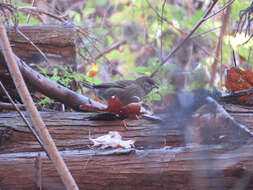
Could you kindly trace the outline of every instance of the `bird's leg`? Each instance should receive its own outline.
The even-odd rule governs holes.
[[[127,131],[128,129],[128,127],[126,122],[124,118],[122,121],[123,125],[124,126]]]

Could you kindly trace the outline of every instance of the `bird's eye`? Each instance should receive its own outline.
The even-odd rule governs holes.
[[[146,82],[144,82],[144,89],[146,93],[148,93],[152,91],[152,85],[150,83]]]

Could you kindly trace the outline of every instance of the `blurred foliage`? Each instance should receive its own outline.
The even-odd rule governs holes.
[[[223,12],[209,19],[203,24],[198,29],[194,35],[204,33],[198,37],[194,38],[193,43],[197,43],[196,47],[200,47],[206,50],[206,52],[199,48],[188,55],[186,53],[176,57],[172,65],[171,61],[160,68],[161,54],[164,58],[169,52],[194,26],[201,18],[211,1],[206,0],[191,0],[190,7],[187,0],[166,1],[163,7],[164,0],[88,0],[82,3],[77,7],[71,5],[71,1],[66,0],[57,2],[54,8],[56,13],[59,14],[59,10],[65,11],[68,21],[80,27],[88,33],[89,37],[81,36],[80,52],[76,54],[86,58],[78,63],[86,65],[84,72],[88,75],[81,79],[96,83],[103,81],[118,80],[123,78],[128,79],[132,79],[141,74],[149,75],[155,70],[159,68],[159,72],[154,78],[161,83],[161,88],[158,90],[160,95],[153,93],[146,99],[150,101],[153,99],[158,100],[161,95],[173,92],[174,87],[173,78],[173,74],[180,71],[174,68],[181,64],[180,58],[192,60],[182,66],[182,72],[187,72],[194,73],[200,67],[205,70],[206,74],[201,73],[197,78],[201,78],[200,81],[189,80],[186,88],[193,89],[201,87],[208,87],[208,82],[199,76],[206,75],[208,79],[215,54],[215,49],[220,33],[220,29],[222,24],[221,19]],[[253,67],[253,61],[249,58],[253,43],[251,39],[247,44],[242,44],[250,38],[243,33],[235,35],[237,28],[237,22],[239,18],[239,12],[249,6],[251,2],[248,0],[243,1],[235,0],[232,6],[227,32],[222,48],[222,64],[226,68],[232,65],[232,53],[231,49],[233,48],[240,58],[241,67]],[[62,78],[56,74],[60,71],[56,69],[51,79],[61,83],[68,87],[70,77],[76,78],[81,77],[75,72],[66,72],[66,77]],[[95,61],[95,57],[120,40],[126,40],[127,43],[105,54]],[[25,24],[27,15],[20,12],[18,18],[20,24]],[[227,1],[223,0],[218,3],[213,11],[218,11]],[[31,4],[16,2],[15,6],[31,6]],[[36,18],[32,18],[29,23],[34,24],[40,23]],[[59,22],[51,20],[55,23]],[[161,19],[162,14],[164,19]],[[202,83],[205,81],[206,85]],[[212,30],[217,27],[218,29]]]

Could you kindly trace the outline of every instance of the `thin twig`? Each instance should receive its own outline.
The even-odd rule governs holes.
[[[95,57],[95,60],[97,60],[104,56],[106,54],[110,53],[112,50],[117,49],[122,45],[124,45],[126,42],[126,40],[122,40],[120,41],[115,43],[110,47],[106,49],[101,53]]]
[[[184,35],[185,33],[185,32],[173,25],[173,23],[169,21],[165,18],[161,16],[157,10],[152,6],[148,0],[146,0],[146,2],[149,6],[156,14],[161,20],[165,21],[168,25],[173,27],[174,29],[180,33],[180,35]]]
[[[102,55],[102,57],[104,57],[107,62],[111,64],[110,60],[108,60],[106,56],[103,55],[103,54],[92,42],[93,39],[90,39],[89,36],[86,35],[84,31],[83,33],[83,30],[81,28],[77,27],[77,29],[76,27],[77,31],[84,35],[85,34],[84,38],[85,36],[86,38],[89,42],[90,42],[92,46],[98,53]],[[93,56],[92,59],[94,59]]]
[[[161,29],[160,45],[160,59],[159,57],[160,62],[162,62],[163,56],[163,34],[162,36],[163,30],[163,19],[160,19],[161,24],[160,28],[161,26],[160,31]],[[166,1],[167,0],[164,0],[162,5],[161,18],[163,18],[164,10],[166,3],[165,5]]]
[[[225,9],[232,4],[235,0],[232,0],[227,3],[220,9],[216,12],[209,16],[205,18],[205,21],[212,17],[216,15]]]
[[[28,24],[30,20],[31,16],[30,12],[27,17],[26,23]],[[36,0],[32,0],[32,7],[34,7],[35,1]]]
[[[21,112],[19,108],[15,103],[4,86],[0,80],[0,86],[8,98],[11,103],[18,113],[23,120],[24,122],[28,127],[32,133],[36,138],[40,144],[43,149],[46,151],[44,152],[47,152],[46,149],[44,149],[43,144],[40,137],[38,136],[36,131],[34,129],[30,123],[26,118],[22,112]]]
[[[199,21],[187,35],[181,42],[178,43],[176,47],[172,49],[170,53],[164,58],[162,64],[161,62],[160,67],[166,63],[182,46],[192,35],[200,26],[205,20],[206,22],[205,18],[209,15],[211,11],[214,7],[218,1],[219,0],[213,0],[213,2],[206,11],[205,13]],[[151,75],[152,78],[156,73],[157,73],[159,68],[155,70]]]
[[[14,19],[14,27],[17,33],[19,34],[31,44],[44,58],[46,61],[47,63],[48,61],[48,60],[46,56],[32,41],[23,33],[19,30],[18,25],[18,21],[15,14],[16,13],[18,9],[16,8],[11,5],[7,4],[6,6],[5,4],[7,11],[8,9],[11,13]],[[3,5],[1,4],[0,4],[1,6]]]
[[[214,31],[221,28],[223,26],[218,26],[220,27],[216,27],[211,29],[195,35],[194,34],[191,38],[190,36],[190,40],[197,38],[206,34]]]
[[[187,35],[176,47],[172,49],[170,53],[164,58],[162,64],[161,62],[160,67],[166,63],[182,46],[192,35],[200,26],[201,24],[210,18],[226,8],[234,2],[234,0],[232,0],[229,2],[223,7],[218,11],[216,13],[209,16],[208,16],[218,1],[219,0],[213,0],[212,4],[209,7],[205,12],[205,13],[199,21]],[[152,77],[157,73],[159,68],[158,68],[151,74],[151,78]]]
[[[49,62],[45,54],[41,51],[39,47],[32,42],[24,33],[20,31],[18,27],[16,28],[15,28],[18,33],[19,34],[33,46],[43,57],[48,64]]]
[[[64,18],[66,17],[62,17],[49,12],[42,9],[40,9],[36,7],[21,7],[17,8],[18,11],[22,11],[35,14],[44,14],[57,20],[63,23],[66,23],[67,21],[68,20]],[[84,36],[92,45],[95,50],[100,54],[102,54],[101,52],[92,42],[93,39],[90,37],[89,36],[86,31],[84,31],[81,27],[73,25],[73,26],[76,30],[78,32]],[[106,61],[110,63],[110,62],[105,56],[103,57],[107,60]],[[91,55],[92,60],[96,60],[92,57]]]
[[[18,7],[17,10],[19,11],[26,12],[28,13],[37,15],[38,14],[44,14],[57,20],[61,22],[64,22],[64,24],[67,20],[63,17],[61,17],[59,16],[44,10],[37,7]]]
[[[223,76],[222,72],[223,58],[223,43],[221,43],[220,52],[220,84],[219,82],[220,86],[221,89],[222,86],[222,76]]]

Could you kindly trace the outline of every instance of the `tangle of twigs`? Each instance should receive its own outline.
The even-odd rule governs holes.
[[[237,29],[236,34],[242,32],[245,25],[246,24],[245,32],[245,36],[249,35],[250,36],[248,40],[242,44],[246,44],[253,36],[253,34],[250,34],[251,22],[253,21],[253,17],[252,19],[251,15],[253,12],[253,1],[249,7],[245,9],[240,11],[239,14],[239,18],[238,25]]]
[[[17,10],[13,5],[5,3],[0,3],[0,16],[4,16],[5,22],[5,24],[6,22],[8,26],[10,22],[9,21],[9,16],[8,12],[9,12],[14,20],[13,23],[14,23],[14,27],[17,27],[18,25],[18,20],[16,14],[17,16]]]

